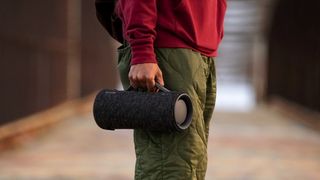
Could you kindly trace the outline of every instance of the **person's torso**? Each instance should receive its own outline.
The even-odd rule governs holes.
[[[168,47],[177,46],[188,47],[197,50],[206,55],[212,56],[216,56],[216,52],[219,44],[223,36],[223,24],[226,7],[226,0],[161,0],[157,2],[157,27],[156,25],[157,37],[155,42],[155,46],[160,47]]]

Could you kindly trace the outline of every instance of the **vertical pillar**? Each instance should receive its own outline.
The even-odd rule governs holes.
[[[80,96],[81,80],[81,52],[80,54],[81,46],[81,0],[67,0],[67,46],[68,50],[67,65],[67,98],[70,99],[75,98]]]
[[[254,38],[253,55],[253,72],[252,70],[253,83],[255,90],[256,96],[256,100],[258,103],[264,101],[266,97],[267,92],[267,57],[268,59],[267,46],[268,40],[266,35],[268,32],[270,27],[271,19],[273,13],[274,5],[277,0],[261,0],[257,3],[258,9],[257,13],[257,17],[259,17],[259,24],[257,32]]]

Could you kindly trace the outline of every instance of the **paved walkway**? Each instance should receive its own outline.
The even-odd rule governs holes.
[[[212,123],[209,144],[209,162],[206,180],[219,179],[239,179],[243,180],[258,179],[266,179],[315,180],[320,179],[320,133],[293,122],[286,117],[265,107],[259,107],[249,113],[230,113],[216,112]],[[42,136],[28,141],[18,148],[0,153],[0,179],[91,179],[124,180],[133,179],[134,165],[134,155],[132,139],[132,131],[124,130],[112,132],[100,130],[93,121],[91,115],[87,114],[72,118],[57,124],[54,128],[50,129]]]

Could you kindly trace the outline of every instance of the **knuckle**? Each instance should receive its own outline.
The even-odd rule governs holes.
[[[147,74],[146,77],[147,80],[153,80],[154,79],[154,75],[150,74]]]
[[[133,77],[133,73],[131,72],[129,72],[128,77],[132,79]]]
[[[131,81],[136,82],[137,81],[137,77],[136,76],[132,76],[130,80],[133,80]]]
[[[144,76],[140,74],[137,76],[137,80],[141,81],[144,80]]]

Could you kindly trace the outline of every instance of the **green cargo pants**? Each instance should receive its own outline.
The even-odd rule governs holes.
[[[140,180],[204,180],[207,167],[207,146],[209,130],[209,125],[215,104],[216,86],[216,82],[214,58],[202,56],[200,53],[187,49],[177,48],[160,48],[155,50],[159,66],[163,74],[165,86],[171,90],[186,92],[191,97],[194,109],[193,120],[189,128],[183,132],[162,133],[139,129],[134,130],[134,139],[136,156],[135,179]],[[129,85],[128,75],[130,68],[130,64],[131,54],[129,46],[123,46],[118,49],[119,54],[118,59],[118,68],[123,86],[126,89]]]

